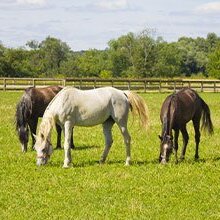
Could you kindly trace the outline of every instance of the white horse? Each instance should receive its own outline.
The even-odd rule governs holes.
[[[46,164],[52,153],[53,149],[51,142],[51,132],[55,123],[57,123],[63,128],[65,137],[64,146],[65,157],[63,167],[69,167],[71,160],[71,138],[72,128],[75,126],[92,126],[102,124],[103,126],[103,131],[105,138],[105,147],[99,163],[104,163],[106,159],[113,141],[112,136],[112,128],[115,122],[119,127],[124,138],[124,142],[126,147],[126,165],[129,165],[131,161],[130,154],[130,143],[131,139],[127,127],[129,109],[131,109],[134,114],[138,114],[141,123],[143,127],[147,128],[148,120],[148,114],[147,107],[143,99],[136,94],[130,91],[123,91],[110,87],[101,88],[83,91],[72,87],[66,87],[58,93],[48,106],[44,114],[37,137],[36,138],[35,148],[37,152],[37,165],[41,165]]]

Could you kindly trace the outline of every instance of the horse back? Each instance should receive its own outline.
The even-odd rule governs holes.
[[[186,88],[181,90],[175,94],[168,96],[165,100],[162,105],[160,117],[162,122],[166,119],[165,118],[169,119],[172,123],[172,128],[179,128],[187,123],[191,120],[192,120],[195,115],[200,115],[202,110],[201,105],[201,99],[197,93],[194,90]]]
[[[129,111],[129,105],[126,97],[122,91],[109,87],[95,89],[89,90],[80,90],[72,87],[68,87],[63,89],[50,104],[48,107],[48,112],[52,114],[62,123],[66,118],[70,118],[74,123],[75,125],[82,126],[89,126],[99,124],[104,122],[110,117],[116,119],[122,115]]]
[[[42,117],[44,113],[45,110],[50,102],[62,88],[63,87],[55,86],[50,86],[48,87],[42,88],[38,88],[32,87],[25,90],[26,95],[30,96],[32,104],[32,115],[36,117]]]

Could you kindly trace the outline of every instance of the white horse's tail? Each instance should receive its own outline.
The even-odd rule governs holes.
[[[141,97],[137,94],[133,92],[129,91],[124,91],[125,94],[128,98],[128,100],[131,106],[131,109],[133,116],[138,115],[140,119],[141,125],[145,130],[147,130],[149,123],[148,108],[143,98]]]

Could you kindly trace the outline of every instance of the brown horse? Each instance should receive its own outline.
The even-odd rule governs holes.
[[[159,162],[163,163],[163,164],[169,161],[170,154],[172,153],[172,149],[174,149],[175,158],[177,164],[178,160],[177,156],[178,146],[178,141],[179,131],[181,131],[183,138],[183,147],[180,159],[183,160],[185,156],[186,149],[187,143],[188,145],[189,136],[186,128],[186,124],[192,119],[195,132],[195,138],[196,146],[195,155],[195,159],[199,159],[199,153],[198,153],[200,138],[200,119],[202,119],[202,124],[201,128],[207,130],[209,134],[213,134],[213,127],[210,115],[210,110],[208,106],[204,101],[193,89],[185,88],[176,93],[169,96],[165,100],[162,105],[160,117],[162,124],[162,132],[160,137],[161,141],[160,149]],[[174,130],[174,144],[173,140],[172,129]]]
[[[35,142],[35,138],[38,120],[38,118],[43,116],[45,110],[50,102],[61,89],[62,91],[62,87],[56,86],[48,86],[50,87],[40,88],[35,88],[33,87],[27,88],[22,96],[20,101],[18,103],[16,108],[15,121],[17,133],[21,144],[22,151],[25,152],[27,151],[27,147],[29,136],[29,127],[31,132],[32,140],[32,147],[34,146]],[[61,127],[57,125],[56,124],[57,136],[57,148],[61,148]],[[72,142],[72,146],[70,147],[74,148],[73,141]]]

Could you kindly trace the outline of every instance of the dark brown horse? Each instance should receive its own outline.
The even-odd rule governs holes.
[[[56,86],[48,86],[50,87],[40,88],[35,88],[33,87],[27,88],[21,98],[21,99],[17,105],[16,109],[15,120],[17,133],[21,144],[22,149],[23,153],[27,151],[27,147],[29,136],[29,127],[31,132],[32,140],[32,147],[34,146],[35,142],[35,138],[38,120],[39,117],[42,117],[46,108],[50,102],[61,89],[62,91],[62,87]],[[57,125],[56,124],[57,136],[57,148],[61,148],[61,127]],[[73,144],[73,140],[72,143],[72,148],[74,147]]]
[[[195,159],[199,159],[198,147],[199,149],[200,135],[200,119],[202,119],[202,124],[201,128],[207,130],[209,134],[213,134],[213,127],[210,115],[210,111],[208,106],[200,96],[192,89],[187,88],[181,90],[178,92],[167,97],[162,105],[160,116],[162,124],[162,133],[160,137],[161,141],[159,160],[159,162],[164,163],[168,161],[173,148],[177,164],[178,160],[177,156],[178,146],[178,141],[179,131],[181,131],[183,138],[183,146],[181,155],[180,160],[184,159],[187,145],[188,144],[189,136],[186,128],[186,124],[192,119],[195,132],[195,140],[196,144],[195,153]],[[173,142],[172,128],[174,131],[174,140]]]

